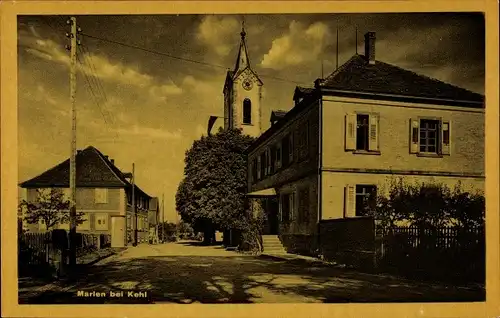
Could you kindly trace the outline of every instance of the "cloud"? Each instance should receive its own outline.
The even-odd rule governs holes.
[[[182,89],[170,80],[164,81],[142,72],[136,67],[125,65],[121,62],[111,61],[108,57],[93,54],[78,52],[79,56],[77,70],[89,76],[94,76],[103,80],[136,87],[148,89],[151,96],[156,99],[160,99],[170,95],[178,95],[182,93]],[[49,39],[44,39],[26,35],[20,37],[19,41],[22,45],[26,46],[25,50],[34,56],[45,60],[59,63],[70,66],[70,58],[68,52],[63,49],[59,44]]]
[[[274,40],[268,53],[264,54],[263,58],[260,64],[261,67],[279,70],[283,69],[289,66],[299,65],[317,60],[323,50],[331,41],[331,36],[327,25],[321,22],[317,22],[307,26],[300,22],[292,21],[289,26],[288,33]]]
[[[156,128],[142,126],[135,124],[130,127],[124,128],[120,128],[116,129],[116,132],[123,135],[129,135],[140,137],[152,138],[167,139],[179,139],[183,137],[180,130],[174,131],[176,132],[171,132],[167,130]]]
[[[234,34],[236,34],[239,27],[239,23],[235,18],[229,17],[205,16],[200,24],[196,35],[197,39],[218,55],[225,58],[230,52],[234,45]]]

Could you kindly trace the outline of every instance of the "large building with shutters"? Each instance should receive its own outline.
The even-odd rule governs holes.
[[[483,191],[485,174],[485,119],[484,96],[377,60],[375,53],[375,32],[365,34],[365,55],[355,55],[327,77],[316,80],[312,88],[297,87],[294,94],[294,107],[285,114],[281,112],[272,115],[271,125],[247,151],[249,168],[248,193],[256,213],[265,213],[267,220],[265,234],[278,235],[286,250],[291,251],[304,250],[313,253],[312,249],[321,240],[320,223],[326,220],[337,220],[363,217],[372,204],[377,193],[387,192],[392,179],[402,177],[409,182],[432,182],[443,183],[452,187],[460,181],[463,188]]]

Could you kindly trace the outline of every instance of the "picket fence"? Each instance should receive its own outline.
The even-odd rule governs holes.
[[[377,229],[378,251],[377,255],[379,266],[385,268],[407,273],[422,273],[427,276],[460,278],[466,275],[477,280],[483,280],[485,271],[485,236],[484,227],[479,227],[468,229],[453,227],[419,228],[415,226],[397,227],[389,229]]]
[[[52,242],[52,232],[47,232],[43,233],[22,233],[19,235],[18,246],[18,258],[21,265],[38,265],[51,263],[52,258],[56,250],[55,246],[57,242]],[[110,235],[98,234],[89,234],[77,233],[76,239],[77,253],[77,257],[83,256],[99,248],[102,248],[110,246],[111,239]]]

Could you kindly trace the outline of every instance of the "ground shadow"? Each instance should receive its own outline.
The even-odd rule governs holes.
[[[330,302],[334,303],[357,302],[437,302],[484,301],[485,297],[484,289],[461,289],[453,286],[433,285],[402,280],[385,276],[362,273],[324,266],[307,265],[298,262],[273,260],[249,256],[227,257],[192,256],[167,256],[111,261],[105,264],[89,267],[81,272],[78,280],[72,282],[65,293],[46,292],[35,297],[20,298],[20,303],[38,304],[43,303],[180,303],[213,303],[294,302]],[[148,291],[147,299],[76,297],[77,291],[121,291],[131,290]]]

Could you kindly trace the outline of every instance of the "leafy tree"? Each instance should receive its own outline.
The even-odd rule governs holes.
[[[245,215],[245,199],[247,176],[247,165],[244,150],[253,142],[254,138],[244,135],[237,129],[219,130],[216,134],[202,137],[194,142],[191,148],[186,152],[184,178],[179,185],[176,196],[176,206],[183,221],[191,224],[195,231],[204,231],[204,242],[210,244],[215,241],[215,230],[222,230],[240,228],[244,227],[247,222]]]
[[[159,236],[165,240],[170,240],[174,238],[177,234],[178,233],[178,229],[177,224],[173,223],[165,222],[160,222],[158,225],[158,230]]]
[[[396,181],[392,180],[388,195],[379,194],[377,198],[377,206],[370,214],[374,216],[380,223],[381,227],[388,228],[394,227],[398,221],[406,221],[411,225],[428,228],[434,228],[447,225],[456,225],[460,227],[472,227],[484,225],[484,217],[485,205],[484,196],[480,193],[473,194],[462,190],[460,182],[454,187],[453,192],[447,185],[436,183],[418,183],[410,184],[406,182],[401,177]]]
[[[65,200],[63,192],[56,188],[51,188],[48,192],[41,189],[37,189],[37,198],[35,202],[29,202],[25,200],[22,200],[18,207],[20,213],[24,213],[25,215],[24,219],[30,224],[36,224],[41,220],[43,220],[48,230],[52,230],[57,224],[69,223],[70,219],[69,214],[69,200]],[[83,212],[76,212],[76,225],[80,224],[85,221]]]

